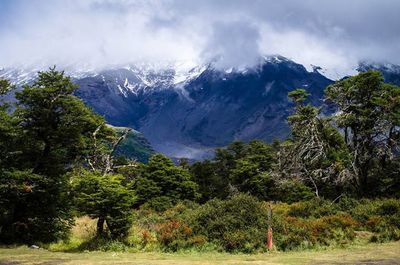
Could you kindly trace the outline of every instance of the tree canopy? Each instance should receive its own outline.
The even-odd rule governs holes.
[[[16,101],[14,110],[9,109],[9,105],[3,103],[0,112],[0,177],[0,191],[1,195],[0,208],[2,213],[0,235],[2,241],[50,241],[65,236],[72,223],[71,201],[69,197],[70,183],[66,173],[79,164],[83,165],[89,144],[92,140],[91,136],[98,126],[105,123],[104,119],[85,106],[83,102],[73,94],[77,88],[65,74],[52,68],[46,72],[39,72],[37,80],[33,84],[24,86],[21,91],[16,92]],[[9,83],[1,81],[1,93],[7,92],[11,87]]]

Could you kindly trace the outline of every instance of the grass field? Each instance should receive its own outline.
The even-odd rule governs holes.
[[[30,249],[25,247],[11,248],[0,248],[0,265],[37,264],[49,265],[58,264],[81,264],[85,265],[94,264],[138,264],[145,265],[166,264],[170,265],[215,264],[381,264],[385,265],[400,264],[400,242],[393,242],[382,244],[370,244],[362,246],[355,246],[345,249],[324,250],[281,253],[275,253],[251,255],[237,255],[221,253],[184,253],[174,254],[152,253],[125,253],[103,252],[68,253],[60,252],[52,252],[41,249]]]

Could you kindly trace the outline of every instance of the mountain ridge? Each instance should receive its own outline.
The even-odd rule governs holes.
[[[266,59],[257,68],[227,69],[216,69],[212,65],[208,65],[178,84],[173,82],[174,78],[173,72],[161,72],[153,81],[154,87],[145,87],[135,73],[126,69],[105,71],[98,75],[76,80],[80,87],[76,94],[114,125],[132,127],[142,132],[156,150],[173,157],[203,158],[209,156],[213,148],[225,145],[234,140],[248,140],[256,138],[270,141],[276,138],[285,138],[288,133],[286,118],[290,112],[290,103],[287,97],[287,92],[298,87],[306,87],[313,95],[311,99],[315,104],[321,104],[322,88],[333,82],[316,71],[310,72],[303,66],[283,57],[274,56]],[[134,83],[138,89],[127,89]],[[150,71],[148,76],[153,75]]]
[[[164,153],[172,157],[186,157],[192,159],[202,159],[210,156],[214,148],[226,145],[232,141],[258,139],[269,141],[286,138],[290,132],[285,118],[291,113],[292,104],[287,97],[287,93],[296,88],[304,88],[312,94],[310,101],[316,105],[322,105],[323,89],[334,81],[324,76],[324,69],[314,66],[310,69],[282,56],[275,55],[260,57],[260,64],[254,67],[218,69],[211,63],[199,65],[193,62],[168,63],[155,65],[147,64],[131,65],[94,72],[76,72],[71,76],[80,87],[75,93],[97,112],[105,117],[107,122],[115,126],[131,127],[141,132],[149,141],[156,151]],[[400,66],[364,63],[359,65],[358,71],[372,69],[381,70],[388,81],[399,82],[400,73],[394,71]],[[8,71],[2,70],[0,76],[19,82],[33,80],[34,76],[20,70]]]

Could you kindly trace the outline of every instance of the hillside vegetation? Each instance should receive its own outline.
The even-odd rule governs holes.
[[[118,157],[130,160],[133,160],[144,163],[147,163],[150,157],[155,154],[155,152],[151,145],[145,137],[139,132],[135,130],[124,127],[117,127],[111,126],[116,131],[117,135],[122,136],[126,130],[129,130],[124,138],[117,147],[115,151],[115,156]]]

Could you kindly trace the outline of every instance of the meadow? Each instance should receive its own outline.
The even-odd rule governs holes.
[[[139,264],[154,265],[158,264],[167,265],[188,265],[203,264],[207,265],[216,264],[311,264],[381,264],[385,265],[394,264],[400,264],[400,242],[390,242],[392,243],[373,244],[369,244],[353,246],[345,249],[336,249],[314,250],[291,252],[274,252],[263,254],[250,255],[244,254],[232,254],[212,252],[206,253],[194,253],[190,252],[174,253],[159,253],[151,252],[147,253],[111,252],[91,252],[75,253],[55,252],[42,249],[31,249],[26,247],[10,248],[0,248],[0,265],[6,265],[63,264],[80,264],[84,265],[99,264]]]

